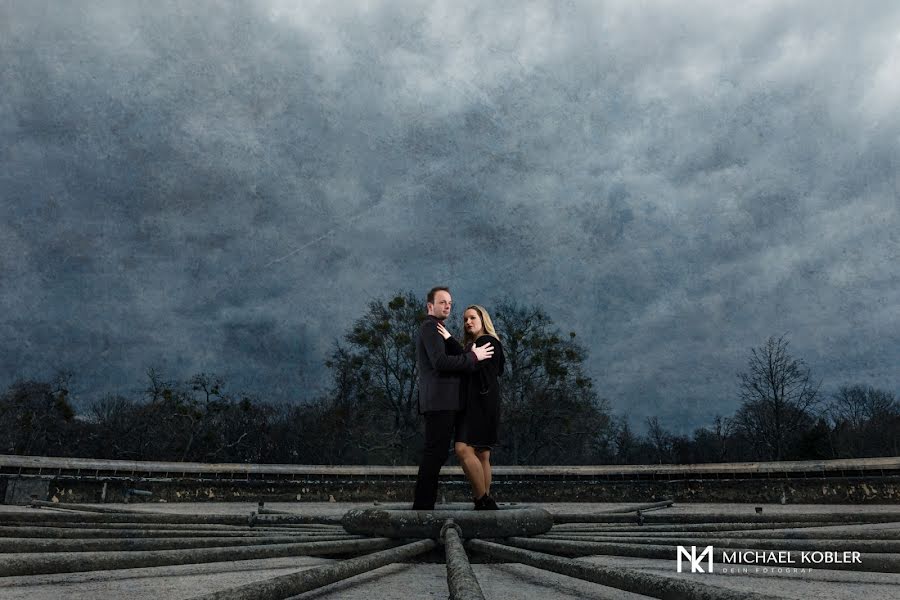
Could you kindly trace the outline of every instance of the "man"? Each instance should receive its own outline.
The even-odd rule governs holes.
[[[474,371],[478,362],[493,356],[493,345],[486,344],[462,355],[448,355],[445,341],[436,328],[449,316],[452,306],[452,299],[448,287],[436,287],[429,291],[426,304],[428,316],[421,325],[416,343],[418,371],[419,401],[419,411],[425,417],[425,439],[423,457],[418,471],[413,508],[417,510],[432,510],[436,502],[439,472],[446,460],[452,438],[456,413],[460,408],[459,396],[460,372]]]

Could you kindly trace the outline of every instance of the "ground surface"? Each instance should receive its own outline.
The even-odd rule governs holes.
[[[0,600],[128,598],[162,600],[178,600],[332,562],[334,558],[295,557],[46,575],[0,577]],[[774,569],[763,572],[751,566],[748,573],[726,574],[676,574],[673,545],[673,560],[649,559],[614,556],[588,556],[576,560],[618,568],[629,568],[673,578],[693,580],[739,591],[753,591],[787,598],[827,600],[833,598],[851,598],[872,600],[900,598],[900,574],[816,569],[801,573],[779,572]],[[380,598],[447,598],[449,594],[445,566],[439,562],[419,562],[390,565],[296,597],[303,598],[374,600]],[[487,599],[513,598],[536,599],[639,598],[643,597],[524,565],[511,563],[483,564],[476,561],[473,568]],[[258,505],[247,503],[185,503],[181,504],[131,504],[129,508],[162,513],[249,515]],[[896,506],[763,505],[763,514],[848,513],[864,511],[868,513],[899,512]],[[722,513],[734,515],[736,522],[754,513],[754,505],[726,504],[684,504],[665,509],[657,514],[702,514]],[[372,503],[272,503],[265,508],[314,515],[341,515],[350,508],[371,507]],[[533,504],[556,514],[597,512],[629,506],[625,504]],[[899,523],[837,526],[829,528],[838,539],[841,533],[861,530],[900,530]],[[5,513],[36,510],[24,507],[0,506],[0,525]]]

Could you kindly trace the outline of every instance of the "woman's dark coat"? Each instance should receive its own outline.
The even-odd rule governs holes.
[[[482,346],[489,342],[495,350],[491,358],[478,362],[474,371],[462,374],[460,385],[460,412],[457,418],[455,440],[479,448],[489,448],[497,444],[500,415],[500,393],[499,378],[504,370],[505,360],[502,345],[498,339],[488,335],[482,335],[475,342],[475,346]],[[471,350],[471,344],[465,348],[451,337],[448,341],[448,353],[462,353]]]

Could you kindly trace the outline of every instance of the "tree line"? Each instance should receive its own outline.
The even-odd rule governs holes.
[[[147,369],[143,389],[132,397],[110,395],[92,402],[82,414],[76,414],[70,396],[74,373],[61,371],[50,381],[17,381],[0,397],[0,453],[121,459],[211,462],[326,464],[416,464],[424,438],[417,408],[417,373],[414,338],[425,313],[424,303],[410,292],[386,301],[372,301],[367,312],[351,326],[326,362],[331,378],[329,392],[302,404],[283,405],[231,390],[223,377],[203,372],[184,380],[169,380],[156,368]],[[727,462],[751,460],[797,460],[900,455],[900,404],[893,393],[861,384],[846,384],[826,394],[803,360],[791,354],[787,337],[773,337],[749,351],[746,370],[738,374],[734,385],[741,404],[733,416],[716,415],[711,423],[689,435],[673,434],[657,416],[645,420],[646,432],[636,433],[626,416],[615,414],[584,369],[586,353],[574,332],[562,333],[542,309],[506,300],[496,303],[491,311],[507,357],[507,369],[502,379],[501,446],[492,454],[496,464],[629,464]]]

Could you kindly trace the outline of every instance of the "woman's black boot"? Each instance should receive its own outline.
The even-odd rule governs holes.
[[[483,496],[479,498],[474,500],[475,506],[475,510],[498,510],[499,508],[496,502],[492,497],[485,493]]]

